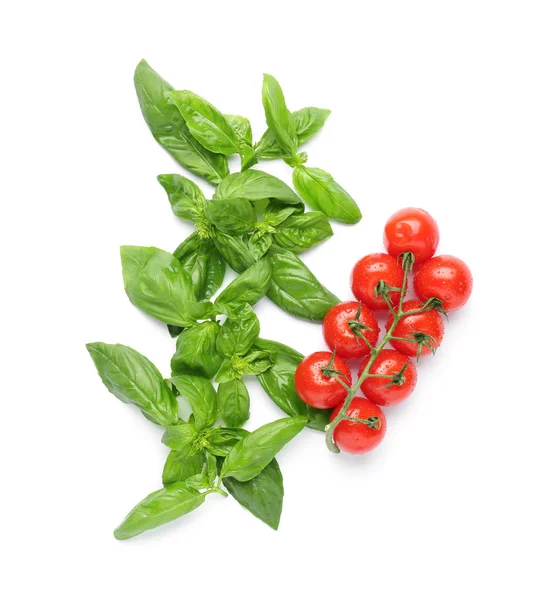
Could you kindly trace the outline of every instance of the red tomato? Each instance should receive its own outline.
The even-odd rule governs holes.
[[[336,444],[342,451],[352,454],[361,454],[369,452],[377,446],[383,439],[387,428],[386,418],[381,408],[367,399],[362,397],[355,397],[352,401],[346,415],[366,420],[374,417],[374,426],[369,426],[365,424],[351,421],[343,419],[334,430],[333,437]],[[341,409],[341,406],[337,406],[332,413],[331,418],[331,422],[336,417]]]
[[[416,264],[421,263],[431,258],[435,253],[439,240],[439,230],[436,222],[428,212],[417,208],[404,208],[393,214],[386,223],[384,231],[384,244],[388,253],[396,258],[404,252],[411,251],[414,255]]]
[[[296,390],[301,399],[307,404],[315,408],[324,409],[335,407],[346,399],[347,392],[341,384],[333,377],[325,374],[330,364],[332,356],[331,352],[320,351],[307,356],[297,367],[294,380]],[[330,368],[343,374],[340,378],[350,387],[352,382],[351,373],[348,365],[340,358],[336,356]]]
[[[373,312],[360,302],[354,301],[347,301],[339,304],[330,309],[323,320],[323,330],[325,341],[331,350],[335,349],[338,356],[349,359],[354,358],[360,358],[369,354],[370,350],[369,344],[373,346],[377,343],[380,329],[376,318]],[[363,337],[369,342],[366,343]]]
[[[432,297],[436,297],[443,301],[442,308],[446,311],[456,311],[466,304],[471,294],[473,286],[473,280],[471,272],[467,265],[458,258],[448,255],[440,255],[429,260],[419,267],[415,275],[414,286],[417,296],[422,300],[426,300]]]
[[[395,376],[403,370],[402,381],[401,385],[394,384],[388,385],[394,381],[390,378],[370,377],[361,384],[361,390],[367,398],[378,405],[385,406],[398,404],[407,398],[414,391],[417,381],[417,371],[415,366],[407,356],[396,350],[383,349],[374,361],[369,373],[373,375],[388,375]],[[359,370],[359,377],[369,362],[369,356],[362,364]]]
[[[381,253],[374,253],[364,257],[357,262],[352,272],[351,281],[351,285],[354,296],[370,308],[376,310],[387,310],[388,306],[383,298],[375,295],[374,289],[381,279],[387,284],[392,287],[401,288],[403,283],[403,269],[396,259],[387,254]],[[399,304],[400,294],[396,292],[390,292],[389,296],[394,306]]]
[[[393,332],[393,336],[404,338],[411,338],[415,336],[422,339],[421,350],[419,354],[419,344],[415,341],[411,341],[391,340],[391,345],[397,350],[408,356],[414,356],[431,354],[431,347],[435,350],[440,344],[443,338],[444,332],[444,324],[440,313],[433,309],[422,313],[403,317],[399,322]],[[421,301],[414,299],[403,302],[403,311],[410,311],[418,309],[422,307]],[[389,330],[393,322],[393,318],[391,314],[385,327]]]

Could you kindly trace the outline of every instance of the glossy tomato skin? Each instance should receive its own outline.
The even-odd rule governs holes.
[[[408,365],[404,371],[403,375],[406,381],[401,385],[391,385],[384,387],[392,380],[387,378],[371,377],[365,380],[361,386],[361,390],[366,397],[373,402],[381,406],[386,406],[398,404],[410,396],[417,384],[417,370],[415,366],[407,356],[396,350],[383,349],[372,364],[369,374],[380,375],[395,375],[401,371],[404,365]],[[362,364],[359,370],[358,376],[360,376],[369,361],[369,356]]]
[[[371,309],[378,310],[387,310],[388,307],[384,299],[375,295],[374,289],[381,279],[392,287],[401,288],[403,283],[403,269],[396,259],[388,254],[382,253],[373,253],[364,257],[357,262],[352,272],[351,281],[351,285],[354,296],[364,304]],[[399,304],[400,294],[396,292],[391,292],[389,296],[394,306]]]
[[[309,355],[298,365],[294,379],[295,388],[301,399],[310,406],[320,409],[332,408],[343,402],[347,396],[347,392],[339,382],[332,377],[325,377],[321,369],[329,365],[332,356],[332,352],[321,351]],[[336,355],[332,368],[343,373],[342,380],[350,387],[352,382],[351,373],[348,365]]]
[[[386,223],[384,231],[384,244],[387,251],[390,255],[396,258],[404,252],[411,251],[415,257],[415,264],[421,263],[431,258],[435,253],[439,240],[439,230],[436,222],[430,214],[422,209],[416,208],[404,208],[393,214]]]
[[[441,344],[444,334],[444,325],[441,314],[435,310],[429,310],[423,313],[408,316],[401,319],[392,334],[397,337],[411,337],[416,331],[430,335],[434,340],[429,343],[436,349]],[[414,357],[418,355],[418,344],[415,342],[408,342],[397,340],[391,340],[390,344],[397,350],[407,356]],[[422,307],[422,301],[415,299],[403,302],[403,311],[411,311]],[[431,350],[427,346],[423,345],[421,351],[421,356],[431,354]],[[393,318],[391,314],[385,326],[388,331],[393,322]]]
[[[343,420],[336,427],[333,434],[334,441],[341,451],[352,454],[364,454],[374,449],[383,440],[387,427],[386,418],[381,408],[366,398],[360,397],[354,397],[347,412],[348,416],[364,419],[368,419],[371,417],[378,417],[380,420],[380,425],[378,429],[372,428],[364,424]],[[331,417],[331,422],[336,417],[341,409],[341,404],[333,410]]]
[[[454,311],[463,307],[469,299],[473,286],[473,278],[469,267],[462,261],[454,256],[446,255],[439,255],[427,261],[419,267],[415,274],[414,285],[416,295],[422,300],[426,300],[432,297],[436,297],[443,301],[442,308],[446,311]]]
[[[370,346],[360,337],[363,336],[373,347],[377,343],[380,329],[376,317],[372,311],[362,303],[355,301],[349,301],[338,304],[330,309],[323,320],[323,332],[326,343],[331,350],[336,350],[337,356],[348,359],[364,357],[370,353]],[[356,320],[371,329],[361,328],[359,338],[350,325],[350,321]]]

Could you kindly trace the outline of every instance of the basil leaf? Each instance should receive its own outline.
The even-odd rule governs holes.
[[[232,154],[239,152],[239,144],[234,131],[222,113],[206,100],[188,90],[169,92],[170,97],[183,117],[191,134],[208,150],[215,153]]]
[[[248,241],[248,245],[250,252],[256,260],[262,259],[272,244],[273,239],[271,233],[265,233],[262,231],[257,231],[252,235],[251,235]]]
[[[204,471],[196,474],[187,479],[187,483],[197,488],[205,488],[205,489],[213,487],[216,478],[218,474],[217,467],[217,462],[215,457],[209,453],[205,453],[206,461]]]
[[[255,350],[251,352],[243,358],[241,366],[241,370],[242,374],[247,374],[258,375],[271,368],[274,363],[272,355],[268,352]]]
[[[180,263],[172,254],[153,247],[122,246],[121,251],[124,285],[128,297],[133,304],[148,314],[166,323],[183,326],[189,326],[200,318],[206,318],[210,315],[212,308],[210,303],[198,303],[194,294],[191,277],[182,267]]]
[[[227,358],[223,360],[223,361],[219,369],[214,378],[217,383],[222,383],[234,380],[235,379],[241,379],[243,374],[241,370],[240,371],[237,364],[237,360]]]
[[[242,144],[240,148],[241,162],[241,171],[243,172],[258,163],[258,159],[255,151],[251,146],[246,144]]]
[[[275,530],[278,530],[282,508],[284,491],[282,474],[275,458],[257,476],[245,483],[231,477],[223,479],[223,484],[232,496],[245,508],[258,518]]]
[[[194,325],[180,334],[177,339],[176,346],[176,351],[171,360],[172,375],[188,374],[199,375],[211,379],[221,366],[222,359],[216,348],[216,341],[220,328],[218,323],[211,321],[206,321]]]
[[[292,156],[296,154],[298,146],[296,127],[291,114],[286,105],[283,92],[277,80],[270,75],[265,74],[263,79],[262,98],[267,124],[269,128],[273,133],[279,145],[286,154]]]
[[[230,451],[237,443],[245,438],[249,434],[246,430],[238,428],[217,427],[208,431],[205,440],[205,447],[207,451],[216,456],[226,457]]]
[[[252,231],[255,225],[255,212],[253,207],[248,200],[238,199],[231,200],[225,199],[215,199],[207,203],[206,214],[209,220],[220,230],[228,234],[238,236]]]
[[[309,212],[301,215],[291,216],[279,225],[273,236],[274,243],[281,247],[295,252],[299,252],[312,247],[330,238],[333,234],[328,218],[320,212]]]
[[[300,199],[290,187],[278,178],[262,171],[253,170],[249,170],[241,173],[234,173],[230,175],[217,186],[215,193],[214,198],[237,199],[244,199],[253,202],[274,198],[285,204],[299,205]]]
[[[171,426],[166,429],[161,441],[167,446],[172,449],[181,451],[184,455],[187,454],[191,456],[195,454],[199,451],[200,447],[199,433],[195,425],[191,423],[182,422],[178,424]]]
[[[211,382],[207,379],[203,377],[192,375],[180,375],[171,378],[171,382],[177,389],[179,394],[185,398],[191,406],[195,419],[194,423],[197,430],[205,429],[213,426],[218,418],[218,406],[216,392]]]
[[[209,467],[207,459],[209,455],[203,451],[193,455],[189,455],[187,451],[171,450],[168,456],[164,466],[162,478],[164,486],[180,481],[185,481],[195,475],[206,473]]]
[[[167,325],[167,328],[169,333],[172,338],[175,338],[180,335],[181,332],[184,331],[184,327],[177,326],[171,325]]]
[[[220,330],[217,339],[217,349],[224,357],[230,357],[234,355],[243,356],[248,352],[253,344],[258,338],[260,331],[260,323],[255,313],[249,304],[246,304],[235,312],[234,317],[227,319]]]
[[[121,524],[114,532],[115,539],[124,540],[136,536],[148,530],[152,529],[176,519],[198,508],[205,501],[205,495],[200,493],[185,482],[176,482],[152,493],[134,507]]]
[[[233,280],[219,295],[215,301],[215,305],[226,305],[235,309],[241,307],[246,303],[254,305],[264,296],[268,289],[271,281],[272,269],[270,262],[266,257],[251,266]]]
[[[205,197],[199,187],[192,181],[180,175],[174,174],[165,174],[157,176],[157,179],[167,193],[173,213],[180,218],[193,221],[199,218],[202,214],[206,201]]]
[[[155,366],[147,358],[131,348],[120,344],[107,344],[100,342],[86,344],[87,349],[97,369],[98,373],[107,389],[121,401],[133,404],[139,408],[147,419],[165,428],[178,422],[176,398]]]
[[[297,393],[294,382],[295,373],[299,364],[304,358],[302,354],[287,346],[278,342],[263,339],[259,338],[254,345],[255,349],[261,350],[271,353],[275,361],[271,368],[258,375],[258,381],[274,403],[290,416],[302,415],[308,417],[307,427],[323,432],[329,422],[331,411],[312,408],[303,402]]]
[[[356,203],[350,195],[334,180],[330,174],[320,169],[301,166],[296,166],[293,172],[293,181],[295,189],[310,207],[323,213],[332,219],[347,224],[356,224],[361,218],[361,213]]]
[[[341,301],[319,282],[314,275],[308,268],[294,253],[273,245],[268,252],[267,259],[270,259],[272,266],[272,276],[270,285],[267,292],[267,297],[278,306],[287,312],[298,317],[314,321],[322,321],[329,309]]]
[[[303,214],[304,210],[304,204],[301,205],[301,210],[295,206],[287,205],[285,206],[279,202],[271,201],[266,208],[264,213],[263,220],[265,224],[274,227],[279,225],[289,217],[295,214]]]
[[[251,124],[248,118],[242,116],[236,115],[225,114],[224,117],[229,125],[233,130],[237,139],[241,143],[251,146],[253,141]]]
[[[231,236],[219,231],[215,231],[213,241],[215,246],[226,262],[232,269],[239,273],[243,272],[255,262],[246,243],[240,238]]]
[[[235,379],[225,382],[219,383],[217,396],[220,413],[225,424],[230,427],[239,427],[245,423],[249,418],[250,414],[250,400],[248,391],[242,380]]]
[[[170,102],[168,95],[173,89],[171,85],[162,78],[146,63],[143,59],[137,66],[134,77],[135,88],[143,116],[157,142],[168,151],[179,164],[210,182],[216,185],[230,173],[226,156],[212,153],[199,144],[190,132],[177,107]]]
[[[240,481],[247,481],[257,476],[271,461],[280,450],[303,429],[307,421],[306,417],[297,416],[283,419],[264,425],[248,435],[231,449],[222,466],[221,477],[232,477]]]

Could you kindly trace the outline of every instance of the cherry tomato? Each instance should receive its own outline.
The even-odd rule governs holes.
[[[381,408],[366,398],[360,397],[355,397],[352,401],[346,415],[366,420],[374,417],[374,425],[372,426],[347,420],[342,420],[334,430],[333,437],[336,444],[342,451],[352,454],[361,454],[369,452],[377,446],[383,439],[387,428],[386,418]],[[336,417],[341,409],[341,406],[337,406],[332,413],[331,418],[331,422]]]
[[[390,255],[396,258],[404,252],[411,251],[415,257],[415,264],[421,263],[431,258],[435,253],[439,240],[439,230],[436,222],[428,212],[417,208],[404,208],[393,214],[386,223],[384,231],[384,244],[387,251]]]
[[[417,370],[415,366],[407,356],[396,350],[384,349],[376,358],[369,372],[373,375],[385,375],[396,376],[403,370],[400,386],[395,383],[396,379],[377,377],[370,377],[363,382],[360,388],[367,398],[378,405],[385,406],[398,404],[407,398],[414,391],[417,381]],[[359,370],[359,377],[369,362],[369,356],[362,364]]]
[[[423,341],[420,345],[417,341],[411,341],[391,340],[391,345],[397,350],[408,356],[415,356],[431,354],[431,348],[435,350],[440,344],[443,338],[444,332],[444,325],[441,314],[436,310],[432,309],[425,312],[404,317],[400,320],[393,332],[393,336],[404,338],[411,338],[415,336]],[[422,302],[416,299],[412,299],[403,303],[403,311],[410,311],[418,309],[422,307]],[[386,327],[388,331],[393,322],[393,318],[390,314]],[[421,347],[419,353],[419,344]]]
[[[443,301],[442,308],[446,311],[456,311],[466,304],[471,294],[473,286],[473,280],[471,272],[467,265],[458,258],[448,255],[440,255],[429,260],[420,266],[415,275],[414,286],[417,296],[422,300],[436,297]]]
[[[345,400],[347,392],[341,384],[333,377],[326,374],[326,370],[329,366],[333,356],[331,352],[321,351],[309,355],[298,365],[294,379],[295,387],[298,394],[303,401],[310,406],[321,409],[331,408],[336,406]],[[340,378],[350,387],[352,382],[351,373],[348,365],[340,358],[336,356],[330,368],[341,373]]]
[[[323,330],[325,341],[331,350],[335,349],[338,356],[348,359],[360,358],[369,354],[370,350],[369,344],[373,347],[377,342],[380,329],[376,318],[373,312],[360,302],[354,301],[347,301],[339,304],[330,309],[323,320]]]
[[[354,296],[370,308],[376,310],[387,310],[388,306],[383,298],[375,295],[374,289],[381,279],[387,284],[392,287],[401,288],[403,283],[403,270],[397,259],[387,254],[381,253],[374,253],[364,257],[357,262],[352,272],[351,281],[351,285]],[[400,294],[396,292],[390,292],[389,296],[394,306],[399,304]]]

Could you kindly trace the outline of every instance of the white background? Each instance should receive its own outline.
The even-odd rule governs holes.
[[[554,318],[553,314],[556,127],[556,7],[552,1],[479,1],[443,2],[16,2],[4,6],[0,23],[2,73],[1,176],[2,311],[1,542],[4,552],[0,590],[3,598],[203,598],[364,597],[385,599],[554,598],[555,456]],[[333,110],[320,136],[306,146],[311,164],[328,170],[358,200],[365,218],[355,227],[335,225],[335,237],[303,257],[322,282],[342,298],[350,299],[349,272],[358,257],[382,249],[381,232],[386,218],[400,207],[415,205],[431,211],[441,227],[440,251],[464,258],[475,275],[475,290],[468,307],[451,317],[440,352],[419,364],[419,384],[410,400],[388,413],[388,435],[379,449],[364,458],[328,454],[321,434],[305,431],[279,455],[286,491],[281,527],[275,533],[231,500],[211,497],[201,509],[177,522],[122,544],[111,533],[133,504],[158,487],[166,451],[159,441],[161,431],[106,392],[84,348],[87,341],[123,342],[145,353],[166,375],[174,344],[162,327],[130,305],[122,288],[118,249],[121,244],[154,245],[171,251],[191,230],[173,216],[155,175],[182,171],[151,137],[138,108],[132,81],[134,66],[143,57],[175,86],[193,89],[226,112],[248,115],[258,137],[265,127],[260,95],[262,72],[273,73],[282,84],[291,110],[314,104]],[[264,300],[257,307],[263,334],[307,353],[323,348],[320,326],[295,320]],[[253,380],[251,429],[282,415]],[[290,168],[276,161],[259,166],[290,181]]]

